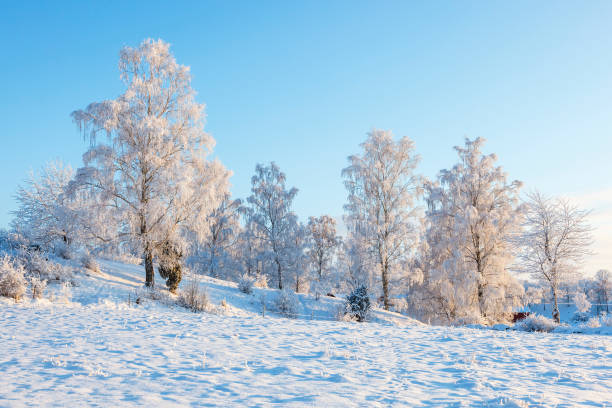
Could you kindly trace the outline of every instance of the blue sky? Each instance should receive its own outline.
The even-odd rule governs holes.
[[[488,138],[486,152],[495,152],[512,179],[523,180],[526,189],[540,188],[544,193],[569,195],[585,206],[594,208],[598,254],[588,268],[612,267],[612,159],[612,68],[612,2],[407,2],[316,1],[118,2],[4,2],[0,23],[2,96],[0,100],[2,153],[0,161],[0,227],[9,223],[15,189],[29,172],[58,157],[78,167],[85,145],[68,114],[94,101],[116,97],[122,90],[117,67],[119,49],[125,45],[136,45],[148,37],[168,40],[179,63],[191,66],[198,101],[207,103],[207,129],[217,141],[216,154],[233,173],[233,193],[237,198],[248,195],[255,163],[275,160],[288,177],[288,182],[300,189],[294,206],[301,218],[326,213],[339,217],[346,197],[340,174],[349,154],[356,153],[368,130],[374,127],[393,130],[396,136],[411,136],[423,158],[420,171],[429,178],[455,162],[454,145],[461,144],[465,136]]]

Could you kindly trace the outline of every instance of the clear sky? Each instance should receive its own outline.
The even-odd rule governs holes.
[[[612,267],[612,1],[495,2],[319,1],[171,2],[167,1],[29,2],[1,2],[0,25],[2,96],[0,100],[0,226],[8,226],[16,188],[31,169],[38,169],[48,160],[60,158],[78,168],[85,145],[68,114],[92,102],[112,98],[123,92],[117,66],[119,49],[125,45],[137,46],[144,38],[161,38],[170,43],[178,62],[190,66],[199,101],[207,103],[207,129],[217,141],[216,154],[234,173],[232,192],[237,198],[248,195],[255,163],[275,160],[287,175],[289,184],[300,188],[294,207],[301,218],[326,213],[340,217],[346,196],[339,173],[372,127],[394,130],[395,136],[411,136],[423,158],[420,171],[429,178],[455,163],[454,145],[462,144],[464,136],[487,138],[486,152],[495,152],[511,178],[524,181],[526,190],[537,188],[548,194],[571,196],[583,205],[594,209],[598,255],[589,262],[588,269]]]

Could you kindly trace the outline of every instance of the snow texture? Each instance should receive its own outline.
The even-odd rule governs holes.
[[[428,326],[405,317],[376,309],[370,323],[332,321],[333,310],[343,299],[298,295],[302,314],[296,319],[285,319],[271,311],[261,316],[261,299],[270,304],[278,290],[254,288],[252,296],[240,292],[234,283],[202,277],[212,303],[219,304],[218,313],[193,313],[185,309],[148,300],[135,305],[133,294],[143,287],[142,267],[101,260],[101,273],[76,276],[71,300],[57,301],[24,299],[18,303],[6,298],[0,299],[0,407],[50,406],[276,406],[291,407],[314,406],[374,406],[602,406],[609,404],[612,385],[612,340],[607,336],[560,333],[537,333]],[[48,291],[59,293],[59,285],[49,285]]]

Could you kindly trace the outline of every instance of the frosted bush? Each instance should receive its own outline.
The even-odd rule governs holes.
[[[179,304],[195,312],[203,311],[207,308],[209,303],[208,296],[206,289],[202,289],[199,279],[194,278],[180,291],[179,298]]]
[[[573,315],[572,320],[576,322],[585,322],[589,320],[589,312],[591,308],[591,304],[588,299],[585,293],[581,292],[577,292],[579,293],[574,294],[573,299],[575,306],[576,304],[577,312]]]
[[[128,264],[133,265],[141,265],[143,261],[142,257],[136,256],[128,252],[122,251],[117,249],[109,248],[100,252],[100,250],[97,251],[99,258]]]
[[[74,253],[73,248],[71,248],[71,246],[67,244],[62,241],[62,242],[56,245],[55,250],[55,254],[60,257],[67,260],[73,259],[75,254]]]
[[[393,298],[395,299],[391,299],[391,301],[392,307],[394,312],[400,313],[407,314],[409,310],[409,305],[408,301],[404,298]]]
[[[318,279],[310,282],[309,287],[310,293],[315,295],[315,299],[318,300],[323,296],[324,296],[332,292],[330,285],[328,281],[324,279]]]
[[[72,282],[73,274],[73,270],[69,267],[56,262],[51,261],[47,261],[45,273],[41,274],[41,277],[44,277],[50,280],[54,280],[64,282]]]
[[[21,298],[26,291],[26,281],[23,268],[17,261],[6,255],[0,259],[0,296],[3,296],[11,298],[17,301]]]
[[[274,301],[274,306],[277,312],[281,314],[286,317],[294,318],[298,316],[299,310],[299,300],[296,294],[292,291],[288,289],[284,289],[279,291],[277,296]]]
[[[169,292],[165,290],[161,290],[156,287],[142,287],[135,292],[134,298],[136,304],[141,304],[148,300],[154,301],[161,304],[168,306],[176,304],[176,300],[172,298]]]
[[[451,325],[455,326],[478,325],[487,325],[492,323],[476,313],[467,313],[466,315],[457,317],[452,321]]]
[[[38,277],[42,279],[61,281],[68,281],[73,278],[72,269],[59,263],[53,261],[47,258],[41,253],[37,251],[28,252],[25,258],[25,268],[28,275]]]
[[[100,267],[98,262],[97,261],[94,256],[89,253],[87,253],[81,258],[81,262],[84,267],[88,270],[95,273],[100,273]]]
[[[325,293],[325,289],[324,289],[322,284],[318,280],[314,280],[314,281],[310,283],[309,288],[310,293],[315,295],[315,299],[318,300],[320,299],[321,295]]]
[[[599,316],[595,316],[589,319],[585,324],[587,327],[592,328],[608,327],[612,327],[612,314],[603,313],[603,314]]]
[[[588,299],[585,293],[581,292],[578,292],[580,293],[576,293],[573,297],[573,300],[576,306],[578,311],[583,314],[588,312],[591,308],[591,304]]]
[[[70,282],[63,282],[60,288],[59,295],[59,300],[68,303],[71,301],[72,297],[72,286]]]
[[[29,281],[32,299],[38,299],[42,298],[46,289],[47,285],[47,280],[34,276],[30,276]]]
[[[571,320],[574,322],[586,322],[590,319],[590,315],[587,313],[583,313],[578,311],[574,313]]]
[[[333,311],[335,319],[335,320],[340,321],[354,321],[356,320],[349,311],[348,308],[348,304],[346,303],[341,303],[343,304],[336,305]]]
[[[9,233],[7,230],[3,229],[0,228],[0,251],[7,251],[11,249],[12,249],[11,246],[10,242]]]
[[[587,327],[592,328],[597,328],[601,327],[601,323],[599,317],[600,316],[595,316],[591,318],[585,323],[586,328]]]
[[[257,288],[268,288],[268,280],[266,275],[260,274],[255,281],[254,286]]]
[[[515,327],[520,330],[531,332],[537,331],[538,332],[550,332],[554,330],[558,325],[555,321],[540,315],[533,314],[520,321],[520,323],[517,323]]]
[[[346,312],[352,316],[356,320],[361,322],[367,320],[371,306],[371,304],[367,289],[365,286],[359,286],[351,292],[346,301]]]
[[[10,232],[4,229],[0,229],[0,251],[9,252],[19,250],[26,247],[27,243],[23,236],[16,233]]]
[[[41,275],[46,269],[46,260],[39,251],[31,251],[25,253],[24,259],[25,263],[25,268],[28,274],[33,275]]]
[[[238,289],[242,292],[246,294],[251,294],[253,291],[253,286],[255,285],[256,279],[253,277],[246,274],[244,274],[239,278],[238,283]]]
[[[259,297],[259,302],[261,313],[262,311],[262,316],[266,317],[265,316],[266,306],[266,296],[265,292],[263,293],[261,293]]]

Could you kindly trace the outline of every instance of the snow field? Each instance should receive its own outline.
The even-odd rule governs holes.
[[[142,267],[102,261],[102,274],[80,278],[80,285],[72,289],[72,302],[24,301],[18,304],[2,299],[0,321],[0,407],[41,406],[151,406],[178,407],[189,406],[376,407],[401,406],[610,406],[612,385],[612,342],[609,336],[505,331],[427,326],[408,319],[392,321],[391,314],[377,313],[373,323],[338,322],[329,320],[285,319],[271,313],[262,318],[258,311],[257,291],[252,297],[241,293],[231,284],[205,279],[213,303],[225,298],[231,309],[230,316],[204,313],[193,313],[179,307],[169,307],[151,302],[129,306],[125,300],[141,283]],[[324,298],[319,315],[341,300]]]

